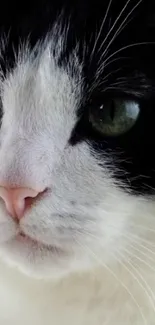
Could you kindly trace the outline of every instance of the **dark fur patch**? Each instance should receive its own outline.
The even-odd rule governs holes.
[[[122,184],[126,184],[133,190],[139,193],[151,193],[155,187],[155,160],[154,156],[155,138],[155,20],[155,7],[154,0],[143,0],[138,4],[138,0],[112,0],[108,11],[109,0],[102,1],[96,0],[90,1],[86,0],[68,1],[35,0],[19,2],[6,0],[0,12],[0,30],[1,36],[9,34],[8,41],[0,61],[4,76],[8,69],[13,69],[15,62],[14,52],[18,52],[18,45],[29,38],[31,48],[33,48],[38,40],[45,37],[47,33],[52,27],[57,18],[61,14],[64,25],[69,23],[66,47],[59,60],[59,64],[66,62],[71,52],[79,41],[79,59],[83,64],[83,74],[85,85],[83,96],[84,100],[78,113],[78,122],[71,136],[70,143],[75,146],[78,141],[87,141],[100,155],[101,165],[104,154],[108,152],[114,173],[116,179],[122,180]],[[104,138],[93,130],[88,120],[88,113],[90,104],[97,108],[105,99],[114,97],[135,99],[140,103],[141,111],[140,117],[134,128],[123,136],[112,138]],[[119,30],[124,20],[125,27]],[[113,29],[109,32],[113,25]]]

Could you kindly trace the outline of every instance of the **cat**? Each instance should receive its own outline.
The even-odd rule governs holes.
[[[155,5],[153,0],[56,0],[35,0],[19,2],[5,0],[1,8],[0,15],[0,148],[0,325],[155,325],[155,162],[154,153],[155,139],[154,135],[155,125]]]

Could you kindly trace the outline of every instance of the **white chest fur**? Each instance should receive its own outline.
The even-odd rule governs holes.
[[[90,274],[86,274],[69,277],[57,283],[37,281],[26,278],[14,270],[8,269],[1,265],[0,270],[0,325],[74,325],[142,325],[144,324],[151,325],[155,324],[155,314],[153,304],[154,300],[151,291],[155,285],[155,278],[149,274],[147,281],[148,285],[139,279],[139,284],[131,274],[118,266],[114,268],[111,274],[103,268],[94,271]],[[148,279],[151,281],[150,287]]]

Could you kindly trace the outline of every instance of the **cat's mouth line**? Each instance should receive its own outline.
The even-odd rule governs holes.
[[[20,242],[21,242],[25,244],[30,244],[37,247],[44,248],[42,247],[51,248],[47,245],[46,245],[40,241],[36,239],[33,238],[22,231],[19,231],[16,236],[16,239]]]
[[[18,235],[17,233],[17,238],[29,241],[33,241],[35,243],[39,243],[39,241],[34,239],[28,235],[23,232],[24,231],[19,231]]]
[[[54,245],[50,244],[46,244],[39,240],[35,239],[32,237],[28,235],[21,230],[21,232],[20,230],[16,236],[16,239],[20,241],[21,242],[33,245],[34,246],[41,248],[45,248],[51,251],[51,250],[55,253],[64,253],[64,250],[59,247],[57,247]]]

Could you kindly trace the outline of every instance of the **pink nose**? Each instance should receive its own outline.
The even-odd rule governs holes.
[[[6,208],[8,212],[12,217],[17,219],[20,220],[23,216],[27,208],[32,204],[35,199],[35,198],[41,193],[29,188],[10,188],[0,187],[0,197],[4,200]]]

